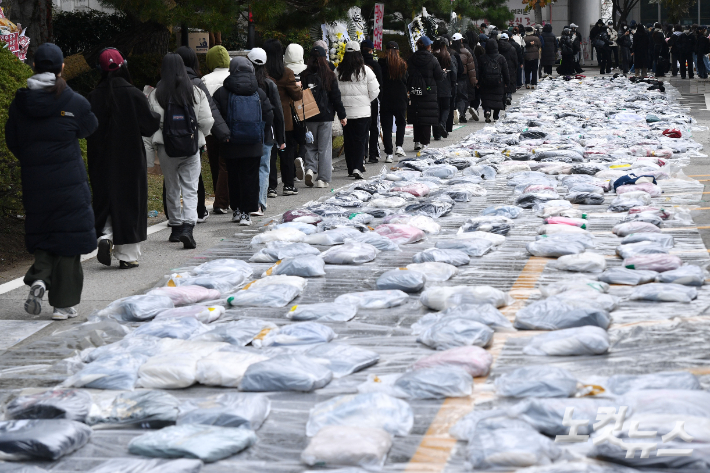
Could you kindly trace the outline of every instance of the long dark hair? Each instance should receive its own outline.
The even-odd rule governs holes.
[[[318,74],[324,86],[325,90],[330,91],[332,87],[332,82],[336,79],[335,75],[331,69],[326,58],[318,55],[311,54],[307,64],[306,72],[301,74],[303,76],[307,74]]]
[[[279,40],[274,39],[270,39],[264,42],[263,48],[267,54],[266,69],[267,72],[270,77],[277,81],[283,77],[285,71],[283,45]]]
[[[133,81],[128,68],[127,63],[124,62],[119,68],[111,71],[102,71],[102,76],[99,84],[106,82],[108,87],[108,96],[106,100],[106,106],[109,111],[111,111],[119,106],[116,101],[114,91],[114,83],[116,79],[123,79],[133,85]]]
[[[445,43],[437,40],[434,43],[433,49],[439,49],[433,53],[438,61],[442,69],[451,69],[451,57],[449,52]]]
[[[47,88],[46,90],[54,95],[55,99],[60,97],[64,91],[67,87],[67,84],[65,80],[61,75],[61,71],[48,70],[44,68],[39,65],[35,65],[34,72],[38,74],[48,72],[54,73],[56,77],[55,84],[51,87]]]
[[[360,51],[350,51],[345,53],[342,60],[338,66],[338,79],[341,81],[349,81],[358,80],[362,77],[366,77],[366,74],[363,56]]]
[[[258,85],[262,90],[267,91],[267,87],[266,80],[268,76],[265,65],[261,64],[253,64],[254,69],[257,82]]]
[[[182,46],[175,50],[175,53],[179,55],[182,59],[186,68],[191,68],[197,77],[201,77],[200,67],[199,62],[197,55],[193,49],[186,46]]]
[[[388,70],[389,80],[398,80],[402,78],[406,72],[407,68],[407,63],[401,58],[397,49],[391,48],[387,50],[387,55],[386,57]]]
[[[157,100],[162,108],[166,109],[169,102],[173,102],[184,107],[197,103],[196,102],[193,85],[188,77],[182,58],[178,54],[172,53],[168,53],[163,59],[161,69],[161,79],[157,86],[155,91]]]

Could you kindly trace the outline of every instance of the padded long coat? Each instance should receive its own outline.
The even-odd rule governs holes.
[[[410,94],[410,101],[407,113],[407,122],[414,125],[435,126],[439,124],[439,112],[437,92],[437,81],[443,80],[443,72],[439,63],[430,51],[424,50],[419,50],[410,57],[408,64],[408,85],[412,84],[420,73],[425,82],[426,88],[421,96]]]

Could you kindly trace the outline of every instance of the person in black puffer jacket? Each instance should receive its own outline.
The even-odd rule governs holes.
[[[83,274],[80,259],[81,255],[90,253],[97,248],[95,225],[87,174],[78,140],[89,136],[98,128],[98,122],[88,101],[68,87],[61,75],[64,65],[63,54],[58,46],[46,42],[36,50],[34,58],[34,75],[27,80],[28,87],[19,89],[9,108],[5,131],[7,146],[20,163],[25,221],[25,242],[28,251],[34,255],[35,261],[26,274],[23,282],[32,287],[24,308],[30,314],[39,316],[44,292],[49,290],[49,302],[54,308],[53,319],[62,320],[79,315],[73,306],[79,304],[83,286]]]
[[[422,36],[417,41],[417,50],[410,58],[408,62],[408,88],[410,95],[407,116],[408,122],[413,125],[415,150],[425,149],[430,144],[431,127],[439,125],[439,112],[436,82],[443,79],[443,72],[438,62],[431,52],[432,41],[427,36]]]
[[[708,72],[705,66],[704,56],[710,52],[710,40],[707,35],[707,28],[704,26],[699,26],[697,31],[696,52],[697,58],[698,74],[700,78],[705,79],[708,77]]]
[[[452,94],[455,94],[457,89],[457,66],[456,62],[449,52],[447,46],[447,40],[444,38],[439,38],[433,45],[433,54],[438,61],[442,69],[444,75],[443,79],[437,82],[437,93],[440,113],[439,126],[435,126],[433,129],[434,140],[439,140],[443,137],[447,139],[448,135],[446,128],[446,122],[448,118],[450,110]]]
[[[656,63],[656,70],[655,77],[664,77],[666,72],[668,71],[670,52],[669,47],[666,41],[666,36],[660,23],[655,23],[651,37],[654,48],[654,60]]]
[[[403,147],[406,125],[406,113],[408,100],[407,95],[407,64],[399,55],[399,45],[394,41],[390,41],[387,45],[387,56],[378,60],[382,73],[382,79],[380,95],[380,119],[383,132],[383,141],[386,157],[385,162],[392,162],[394,153],[400,157],[406,157]],[[396,126],[396,151],[393,147],[392,142],[393,120]]]
[[[566,27],[563,31],[559,41],[559,46],[562,58],[561,64],[557,69],[558,74],[562,76],[571,75],[575,75],[575,62],[574,58],[575,54],[574,47],[571,36],[571,30]]]
[[[379,163],[379,146],[378,142],[379,138],[379,97],[371,102],[371,117],[367,149],[368,163]],[[361,42],[361,51],[365,65],[374,72],[378,82],[381,85],[383,81],[382,74],[382,69],[378,62],[377,58],[373,55],[374,51],[374,45],[370,39]]]
[[[633,62],[636,76],[646,76],[648,66],[649,66],[647,59],[648,55],[649,41],[647,32],[642,24],[638,24],[635,28],[632,29],[632,40]]]
[[[518,60],[517,53],[508,38],[507,33],[502,33],[498,45],[499,53],[505,58],[507,63],[509,80],[506,86],[506,105],[510,105],[512,102],[512,94],[517,90],[515,76],[516,78],[516,72],[518,68]]]
[[[558,48],[556,36],[552,32],[552,25],[548,23],[544,25],[541,36],[543,46],[541,55],[540,64],[543,68],[544,75],[552,75],[552,69],[556,61],[557,52]]]
[[[629,72],[631,60],[631,46],[632,46],[630,30],[629,30],[628,26],[624,25],[619,32],[618,36],[617,43],[619,47],[620,57],[620,64],[623,74],[625,75]]]
[[[493,119],[498,120],[500,111],[505,109],[505,93],[506,85],[510,83],[509,71],[506,59],[499,53],[497,40],[489,39],[486,44],[486,53],[479,62],[480,71],[479,84],[484,114],[487,123],[491,123],[491,110],[493,110]],[[499,71],[498,74],[492,73],[495,69],[494,62]]]

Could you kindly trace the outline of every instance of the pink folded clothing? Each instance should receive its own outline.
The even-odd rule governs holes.
[[[413,366],[415,370],[419,369],[440,367],[445,366],[457,367],[463,369],[473,377],[487,376],[492,362],[492,355],[482,348],[475,346],[465,346],[463,347],[458,347],[438,352],[417,361]]]
[[[583,219],[576,218],[560,217],[548,217],[543,221],[547,224],[560,224],[574,226],[579,227],[586,230],[586,225],[587,221]]]
[[[412,183],[405,185],[392,188],[392,191],[399,192],[404,192],[409,193],[417,197],[422,197],[429,194],[429,187],[424,184],[420,183]]]
[[[617,195],[621,195],[627,192],[642,191],[646,192],[652,197],[659,197],[662,193],[662,189],[658,186],[650,182],[642,182],[635,184],[627,184],[617,187],[616,191]]]
[[[310,211],[303,209],[296,209],[285,212],[282,217],[283,223],[295,221],[309,224],[316,224],[323,220],[320,216]]]
[[[412,243],[421,240],[425,237],[425,233],[420,229],[410,225],[404,224],[383,224],[375,228],[375,232],[393,241],[398,244],[403,244]]]

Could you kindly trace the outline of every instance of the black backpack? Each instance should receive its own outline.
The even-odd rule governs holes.
[[[482,79],[483,85],[493,87],[500,85],[502,82],[502,72],[499,64],[497,60],[492,60],[487,57],[482,57],[484,65],[484,73]]]
[[[196,115],[192,106],[185,107],[170,101],[164,113],[163,134],[163,138],[166,154],[170,157],[183,157],[192,156],[196,154],[198,150],[198,128]]]

